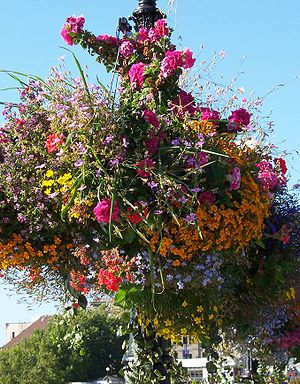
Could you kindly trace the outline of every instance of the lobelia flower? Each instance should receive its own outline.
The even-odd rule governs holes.
[[[132,54],[134,50],[134,45],[128,40],[124,40],[126,41],[123,41],[120,47],[120,53],[123,57],[127,58]]]
[[[129,71],[129,76],[132,88],[133,89],[141,88],[143,86],[145,78],[144,74],[145,64],[141,62],[132,65]]]
[[[241,178],[241,172],[239,167],[234,167],[231,172],[229,177],[230,185],[229,189],[232,190],[237,190],[240,188]]]
[[[101,199],[103,200],[99,201],[93,210],[94,215],[96,216],[96,220],[100,223],[102,222],[105,223],[110,223],[110,219],[111,199]],[[114,204],[112,215],[112,221],[118,221],[119,209],[117,201],[115,201]]]
[[[65,23],[61,31],[61,35],[65,42],[69,45],[73,45],[75,35],[81,33],[85,22],[85,20],[84,16],[80,16],[76,17],[77,16],[72,16],[68,18],[67,18]]]

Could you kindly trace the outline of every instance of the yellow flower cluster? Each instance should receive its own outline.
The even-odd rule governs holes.
[[[173,343],[178,343],[181,341],[181,337],[187,335],[194,340],[198,340],[199,336],[209,339],[209,330],[213,325],[213,327],[222,325],[225,316],[224,311],[222,306],[218,307],[214,306],[204,309],[203,305],[198,305],[196,308],[185,299],[182,304],[184,309],[178,313],[178,316],[171,316],[172,320],[163,312],[153,314],[153,318],[151,315],[140,314],[138,318],[139,324],[147,329],[150,324],[155,330],[158,336],[169,340]]]
[[[55,192],[59,192],[62,194],[71,190],[72,186],[73,186],[74,180],[73,176],[69,173],[66,173],[61,176],[57,179],[54,178],[54,171],[52,170],[48,170],[45,174],[45,176],[41,184],[45,194],[48,195]]]
[[[268,215],[269,211],[269,199],[266,194],[262,194],[258,186],[250,175],[242,179],[240,191],[240,201],[233,200],[229,192],[228,197],[232,200],[232,205],[229,209],[222,204],[219,206],[215,204],[209,205],[199,205],[196,211],[197,221],[198,227],[194,226],[188,225],[183,220],[179,220],[179,224],[174,222],[165,231],[160,241],[157,232],[151,237],[150,246],[152,251],[157,252],[162,256],[173,257],[173,266],[180,266],[182,260],[191,260],[195,254],[200,251],[204,252],[209,251],[221,251],[233,249],[237,252],[249,245],[251,241],[261,239],[264,226],[264,221]]]
[[[73,249],[73,244],[63,244],[60,238],[54,235],[53,243],[44,245],[41,249],[36,249],[28,242],[24,242],[22,238],[17,234],[13,234],[10,240],[4,243],[0,243],[0,270],[6,270],[10,268],[22,269],[27,266],[36,263],[36,265],[47,264],[53,269],[59,269],[61,262],[67,258],[69,251]]]

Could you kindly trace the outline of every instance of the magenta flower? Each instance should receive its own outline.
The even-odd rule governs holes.
[[[193,116],[197,110],[196,106],[195,108],[194,98],[191,93],[188,93],[183,90],[180,90],[179,95],[177,99],[170,103],[171,109],[174,113],[177,116],[182,119],[187,115],[189,115]]]
[[[229,176],[230,181],[230,185],[229,189],[232,190],[237,190],[240,188],[241,178],[241,172],[239,167],[234,167],[236,168],[233,168],[230,174],[230,178]]]
[[[141,43],[142,43],[149,40],[149,30],[145,28],[140,28],[138,32],[138,42]]]
[[[76,35],[81,33],[85,22],[85,20],[84,16],[80,16],[76,17],[77,16],[72,16],[68,18],[67,18],[65,23],[61,31],[61,35],[65,42],[69,45],[73,45],[74,41],[74,37],[76,37]]]
[[[104,44],[108,46],[116,46],[118,45],[118,41],[116,37],[105,34],[104,35],[100,35],[95,39],[98,41],[100,41]]]
[[[120,47],[120,53],[122,56],[127,58],[128,57],[132,54],[134,50],[134,46],[133,45],[129,40],[124,40],[126,41],[123,41]]]
[[[147,110],[146,109],[143,113],[143,117],[147,123],[151,124],[152,125],[156,128],[158,128],[160,124],[158,119],[157,118],[155,113],[151,111]]]
[[[176,70],[182,66],[183,64],[182,52],[180,51],[167,51],[161,65],[161,76],[166,78],[174,74],[175,74]]]
[[[201,120],[218,120],[220,119],[220,115],[218,111],[212,110],[209,108],[202,107],[200,108],[201,114]]]
[[[230,132],[239,132],[241,129],[241,127],[246,127],[250,124],[250,120],[251,114],[243,108],[240,108],[240,109],[233,111],[231,115],[228,118],[229,123],[226,129]]]
[[[192,68],[196,60],[196,59],[193,58],[193,53],[190,49],[184,48],[182,52],[183,60],[182,68],[187,69]]]
[[[275,171],[271,163],[265,159],[263,159],[260,163],[256,164],[256,165],[259,170],[258,174],[257,176],[260,182],[262,190],[263,189],[267,189],[272,190],[282,183],[279,176],[282,176],[275,172]]]
[[[204,204],[212,204],[216,202],[216,196],[210,191],[203,191],[205,192],[201,192],[198,197],[198,202]]]
[[[168,35],[169,31],[167,27],[167,24],[165,20],[163,19],[159,19],[154,25],[154,33],[156,38],[158,39]]]
[[[145,64],[141,62],[132,65],[129,71],[129,76],[132,87],[132,89],[140,88],[143,86],[145,78],[144,74]]]
[[[110,223],[110,219],[111,199],[101,199],[103,200],[99,201],[93,210],[94,216],[95,214],[96,219],[99,223],[103,222],[104,223]],[[115,200],[112,215],[112,221],[118,221],[119,209],[117,202]]]

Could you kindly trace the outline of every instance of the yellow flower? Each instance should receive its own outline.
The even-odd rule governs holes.
[[[167,327],[172,325],[172,322],[168,319],[164,322]]]
[[[184,300],[183,304],[182,302],[182,307],[184,307],[188,306],[188,304],[186,300]]]
[[[49,187],[53,185],[54,184],[54,180],[52,179],[48,179],[50,180],[43,180],[42,185],[42,187]]]
[[[194,317],[194,322],[198,325],[199,325],[203,322],[202,321],[201,317]]]
[[[197,310],[196,308],[197,312],[199,312],[200,313],[204,311],[204,309],[202,305],[201,306],[197,306]]]
[[[214,318],[214,314],[210,314],[209,316],[209,320],[215,319]]]
[[[186,336],[187,334],[187,329],[185,328],[181,328],[181,334],[182,336]]]
[[[48,179],[49,178],[53,176],[54,174],[53,170],[48,170],[45,175]]]

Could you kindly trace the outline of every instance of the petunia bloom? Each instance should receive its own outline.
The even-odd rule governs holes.
[[[112,199],[101,199],[103,200],[99,201],[93,210],[94,215],[96,216],[96,220],[100,223],[102,222],[105,223],[109,223],[110,221],[111,200]],[[114,202],[114,203],[112,215],[112,221],[118,221],[119,209],[117,201]]]
[[[65,42],[69,45],[73,45],[74,41],[74,38],[76,35],[81,33],[85,22],[85,20],[84,16],[80,16],[76,17],[77,16],[72,16],[68,18],[67,18],[65,23],[61,31],[61,35]]]

